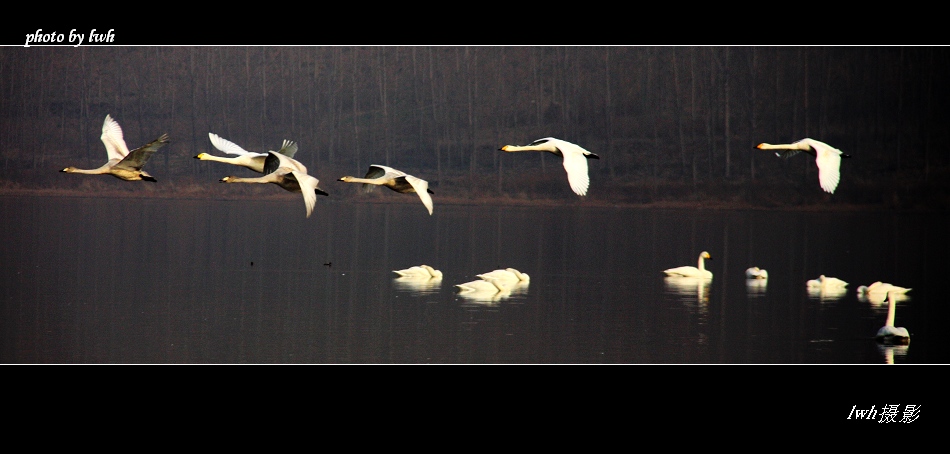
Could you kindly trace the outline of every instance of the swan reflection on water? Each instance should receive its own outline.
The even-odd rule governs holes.
[[[842,298],[846,295],[847,291],[846,287],[824,287],[810,286],[806,288],[809,298],[821,300],[821,302],[838,300]]]
[[[910,345],[893,345],[877,344],[878,350],[882,355],[886,364],[895,364],[895,356],[903,359],[907,354]]]
[[[767,288],[768,280],[764,279],[746,279],[746,287],[748,296],[753,296],[760,297],[765,295]]]
[[[401,276],[393,279],[394,289],[420,295],[438,293],[441,287],[442,278],[438,277],[412,276]]]
[[[665,277],[664,281],[667,291],[670,293],[683,297],[685,302],[695,302],[705,305],[709,300],[709,295],[712,278],[676,276],[671,275]]]

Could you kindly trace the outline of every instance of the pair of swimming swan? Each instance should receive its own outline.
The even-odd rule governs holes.
[[[587,159],[599,159],[598,155],[591,152],[576,144],[563,140],[550,137],[546,137],[535,141],[525,146],[511,145],[506,145],[500,148],[499,151],[511,152],[536,151],[549,152],[561,157],[564,168],[567,174],[569,184],[571,188],[577,195],[586,196],[589,186],[589,180]]]
[[[704,263],[705,259],[712,260],[711,255],[706,250],[700,253],[696,267],[690,266],[684,266],[676,267],[664,270],[665,275],[672,276],[698,278],[711,279],[713,276],[712,272],[706,269]]]
[[[819,172],[819,182],[822,189],[826,192],[833,194],[840,181],[840,168],[841,158],[847,158],[851,156],[834,147],[820,141],[809,138],[805,138],[790,144],[777,144],[761,143],[755,148],[770,150],[785,150],[774,154],[780,157],[787,158],[803,152],[814,155]]]
[[[169,141],[169,136],[165,134],[143,146],[130,151],[127,147],[121,127],[108,113],[104,121],[100,138],[106,148],[108,161],[97,169],[81,169],[71,166],[64,168],[61,172],[70,173],[104,175],[111,175],[117,178],[128,181],[142,181],[157,182],[155,178],[146,172],[142,168],[151,156]]]
[[[746,269],[745,274],[746,278],[752,280],[768,280],[768,274],[767,270],[755,266]]]

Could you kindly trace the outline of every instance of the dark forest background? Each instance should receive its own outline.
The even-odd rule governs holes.
[[[334,180],[344,175],[362,176],[370,164],[387,164],[430,181],[438,199],[579,200],[569,189],[559,157],[540,153],[505,153],[497,150],[504,144],[524,144],[549,135],[577,143],[602,157],[590,162],[591,190],[580,203],[731,203],[778,207],[815,204],[857,204],[889,207],[947,209],[950,205],[950,102],[950,48],[941,46],[370,46],[274,46],[0,47],[0,189],[120,190],[210,197],[280,189],[215,184],[223,175],[249,175],[249,170],[192,158],[201,151],[224,155],[211,147],[207,132],[211,131],[252,151],[277,150],[284,138],[299,142],[298,158],[334,197],[355,196],[356,188]],[[172,141],[144,167],[160,181],[155,185],[124,182],[110,177],[59,174],[66,165],[93,169],[106,161],[99,135],[106,113],[121,123],[130,149],[168,133]],[[789,143],[807,136],[824,141],[854,156],[842,162],[842,180],[834,196],[820,191],[814,159],[804,154],[785,160],[753,147],[760,142]]]

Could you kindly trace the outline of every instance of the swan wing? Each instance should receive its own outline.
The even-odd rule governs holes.
[[[589,186],[589,180],[587,160],[582,153],[562,152],[563,156],[563,165],[567,173],[569,183],[573,191],[580,196],[585,196]]]
[[[277,153],[287,156],[293,159],[298,149],[298,146],[296,142],[284,139],[283,143],[282,148],[277,151]]]
[[[433,212],[433,202],[431,197],[428,192],[428,183],[427,181],[411,175],[407,175],[403,178],[410,184],[417,194],[428,211],[431,216]]]
[[[140,170],[151,156],[159,149],[163,146],[168,143],[169,138],[167,134],[163,134],[161,137],[151,142],[128,153],[122,160],[115,164],[114,168],[132,170]]]
[[[129,150],[124,139],[124,134],[119,124],[108,113],[103,124],[101,137],[100,137],[107,151],[108,160],[118,159],[120,160],[124,158],[129,154]]]
[[[284,167],[288,169],[297,171],[305,174],[308,173],[307,169],[303,164],[296,160],[285,155],[275,152],[268,152],[265,159],[263,173],[272,173],[279,168]]]
[[[209,132],[209,138],[213,146],[224,153],[236,155],[261,156],[267,156],[266,153],[249,152],[238,145],[219,136],[213,133]]]
[[[292,175],[298,183],[303,197],[306,208],[306,217],[309,218],[313,211],[317,198],[316,191],[318,187],[319,180],[316,178],[298,170],[293,170],[288,175],[288,176]]]
[[[819,180],[821,188],[828,193],[834,193],[840,179],[840,165],[841,159],[840,154],[829,151],[819,150],[816,159],[816,163],[819,170]]]

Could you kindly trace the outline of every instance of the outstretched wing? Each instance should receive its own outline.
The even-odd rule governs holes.
[[[411,175],[407,175],[399,178],[409,183],[418,195],[431,216],[433,212],[433,202],[428,190],[428,182],[424,180]]]
[[[101,139],[105,146],[107,151],[107,155],[109,160],[117,159],[121,160],[129,154],[129,150],[124,139],[123,131],[118,123],[108,113],[103,123]]]
[[[293,158],[298,149],[298,146],[296,142],[284,139],[283,143],[282,148],[276,152],[291,158]]]
[[[209,138],[215,148],[225,153],[236,155],[261,156],[267,155],[263,153],[249,152],[238,145],[215,134],[209,132]]]
[[[163,134],[161,137],[143,146],[129,152],[127,156],[114,166],[113,168],[133,170],[140,170],[152,155],[155,152],[169,142],[169,138],[167,134]]]
[[[313,212],[317,197],[316,193],[318,184],[318,180],[314,177],[302,172],[294,170],[285,176],[285,178],[294,178],[298,182],[304,201],[306,208],[306,217],[309,218]]]

